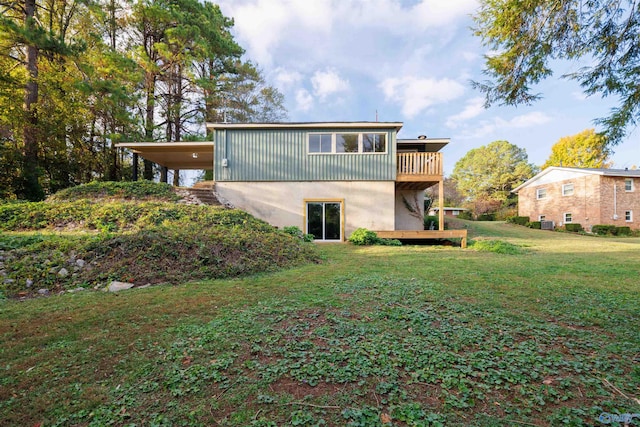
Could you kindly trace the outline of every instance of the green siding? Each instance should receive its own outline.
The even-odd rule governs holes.
[[[362,129],[276,129],[272,130],[234,129],[216,130],[214,136],[215,145],[214,172],[216,181],[295,181],[350,180],[395,180],[396,170],[396,134],[395,129],[382,130]],[[345,154],[307,154],[308,134],[315,132],[367,132],[387,134],[387,153]],[[226,158],[229,166],[224,168],[221,161]]]

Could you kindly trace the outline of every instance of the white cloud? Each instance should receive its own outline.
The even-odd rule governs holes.
[[[311,81],[315,95],[321,99],[319,100],[324,100],[327,96],[337,92],[345,91],[349,89],[349,85],[348,81],[341,78],[335,69],[328,69],[324,71],[316,71],[312,77]]]
[[[453,100],[461,96],[464,92],[464,86],[453,80],[446,78],[442,79],[424,78],[420,78],[413,76],[406,76],[399,78],[388,78],[382,81],[378,86],[383,90],[386,99],[401,105],[402,114],[408,118],[412,118],[423,111],[434,105]]]
[[[285,90],[297,84],[301,81],[303,77],[301,73],[295,70],[288,70],[282,67],[277,67],[272,73],[274,82],[279,89]]]
[[[528,128],[544,124],[549,122],[553,119],[546,114],[541,112],[533,112],[513,117],[509,120],[502,119],[501,117],[496,117],[491,121],[483,121],[480,126],[475,128],[469,132],[472,135],[466,135],[470,137],[480,137],[493,134],[499,130],[504,131],[504,130],[520,128]]]
[[[469,100],[463,110],[459,113],[451,116],[447,118],[446,122],[446,126],[450,128],[455,128],[459,126],[460,122],[462,122],[475,117],[481,114],[485,110],[484,106],[485,100],[481,97],[477,97]]]
[[[301,111],[308,111],[312,108],[313,104],[313,98],[311,94],[305,89],[299,89],[295,95],[296,104],[296,108]]]

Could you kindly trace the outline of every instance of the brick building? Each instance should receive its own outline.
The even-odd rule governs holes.
[[[580,223],[585,230],[590,231],[592,226],[602,224],[621,226],[628,226],[632,229],[640,229],[640,170],[600,169],[557,167],[548,167],[512,191],[518,194],[518,215],[529,217],[531,221],[553,221],[556,227],[571,223]]]

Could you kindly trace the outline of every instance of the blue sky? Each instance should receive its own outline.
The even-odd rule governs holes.
[[[399,137],[413,138],[422,135],[451,138],[451,143],[443,149],[446,174],[450,174],[456,162],[470,150],[497,140],[506,140],[526,150],[532,163],[540,166],[550,154],[552,145],[560,138],[594,127],[593,119],[607,115],[616,99],[586,98],[576,83],[554,76],[536,88],[545,98],[531,106],[483,108],[483,95],[471,87],[470,80],[482,80],[483,56],[487,52],[471,33],[471,15],[478,5],[477,0],[424,0],[420,1],[380,0],[218,0],[223,14],[235,20],[234,37],[246,50],[246,58],[258,64],[270,84],[278,88],[285,96],[290,121],[376,121],[376,111],[379,121],[402,121],[404,125]],[[640,166],[640,130],[635,130],[623,143],[615,147],[612,159],[616,168]],[[556,66],[555,76],[575,70],[583,64],[562,62]]]

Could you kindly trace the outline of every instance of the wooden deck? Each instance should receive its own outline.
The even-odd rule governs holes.
[[[460,238],[461,240],[461,248],[467,248],[467,230],[396,230],[394,231],[375,231],[375,232],[379,238],[402,239],[414,239],[416,240]]]

